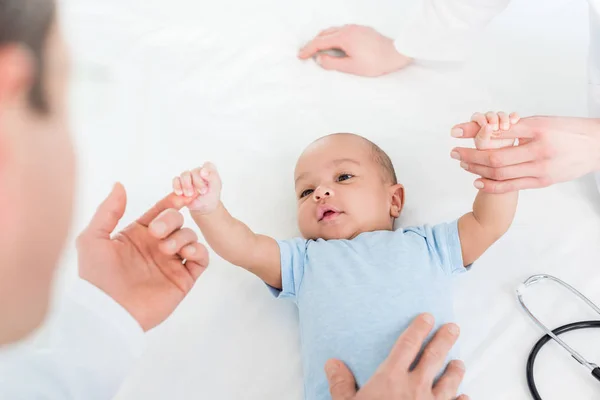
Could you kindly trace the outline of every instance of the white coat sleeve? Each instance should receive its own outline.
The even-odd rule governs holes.
[[[466,56],[474,41],[489,22],[506,8],[511,0],[418,0],[418,3],[407,20],[395,42],[395,46],[400,53],[419,60],[436,61],[460,61]]]
[[[135,362],[141,354],[144,346],[144,332],[136,321],[121,306],[99,289],[80,279],[73,289],[57,317],[51,324],[49,337],[44,346],[22,346],[0,353],[0,399],[22,400],[70,400],[74,399],[97,400],[105,400],[112,399]]]

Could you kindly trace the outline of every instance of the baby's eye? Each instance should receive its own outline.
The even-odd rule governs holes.
[[[300,196],[300,198],[303,198],[311,194],[312,192],[313,194],[313,190],[312,189],[308,189],[304,191],[303,191]]]
[[[349,174],[340,174],[342,175],[338,176],[337,181],[340,182],[348,180],[354,177],[353,175]]]

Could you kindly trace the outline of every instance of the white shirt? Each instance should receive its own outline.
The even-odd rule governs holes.
[[[394,43],[400,53],[416,59],[439,61],[455,61],[462,60],[467,53],[473,41],[491,20],[508,6],[511,0],[421,0],[409,21],[402,29],[401,33]],[[588,0],[590,12],[589,90],[589,112],[591,117],[600,118],[600,0]],[[595,174],[598,185],[600,189],[600,171]]]
[[[69,295],[56,320],[52,323],[50,336],[45,346],[20,346],[0,352],[0,399],[21,400],[69,400],[73,399],[96,400],[106,400],[114,397],[127,374],[143,351],[144,343],[144,332],[136,321],[121,306],[99,289],[83,280],[79,280]]]

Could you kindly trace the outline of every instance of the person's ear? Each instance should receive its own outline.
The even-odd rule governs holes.
[[[405,200],[405,193],[403,185],[399,184],[390,187],[390,193],[392,197],[391,202],[390,215],[394,218],[398,218],[404,206]]]
[[[16,44],[5,46],[0,48],[0,113],[5,109],[19,103],[28,101],[28,96],[34,81],[35,69],[34,57],[29,49],[21,45]]]

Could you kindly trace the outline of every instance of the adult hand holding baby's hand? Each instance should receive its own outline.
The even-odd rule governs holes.
[[[452,157],[468,165],[468,171],[483,177],[476,181],[476,185],[482,186],[484,192],[495,193],[503,193],[527,189],[540,188],[578,178],[588,173],[600,170],[600,119],[560,117],[535,116],[522,119],[508,130],[499,132],[498,137],[509,139],[519,138],[519,145],[509,148],[486,150],[456,147],[452,152]],[[468,122],[454,126],[451,136],[468,139],[474,138],[481,129],[477,122]]]
[[[209,256],[206,248],[198,242],[198,237],[191,229],[183,227],[184,219],[179,211],[189,200],[171,194],[160,201],[145,214],[119,232],[113,232],[124,214],[127,202],[125,189],[119,184],[114,187],[109,197],[101,204],[89,225],[77,240],[80,277],[99,288],[111,297],[131,314],[145,331],[153,328],[164,321],[175,309],[190,291],[199,277],[208,266]]]
[[[194,199],[187,206],[191,212],[203,215],[211,213],[216,210],[220,202],[222,183],[216,167],[211,163],[205,163],[202,167],[189,171],[184,172],[173,180],[173,190],[176,195]]]
[[[464,376],[464,364],[459,361],[452,361],[438,381],[433,384],[435,378],[443,366],[447,355],[459,336],[459,329],[455,324],[449,324],[441,327],[425,349],[417,366],[411,372],[410,368],[432,328],[434,323],[432,315],[422,314],[413,321],[400,337],[390,354],[370,380],[357,393],[355,380],[347,367],[338,360],[329,360],[326,366],[326,371],[330,386],[330,390],[333,400],[451,400],[455,399],[459,386]],[[467,395],[462,395],[456,400],[468,400]]]

